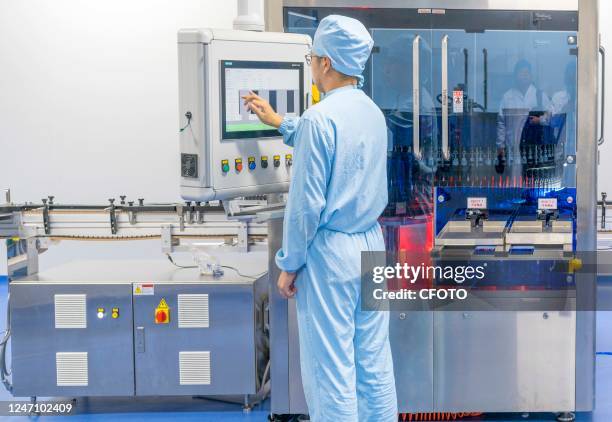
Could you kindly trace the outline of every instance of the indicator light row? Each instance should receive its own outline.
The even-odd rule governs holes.
[[[248,169],[251,171],[255,170],[257,167],[257,162],[256,158],[251,156],[247,160]],[[236,158],[234,161],[234,168],[236,172],[240,173],[243,169],[243,162],[242,158]],[[221,168],[223,173],[228,173],[230,170],[230,160],[225,159],[221,161]],[[261,156],[260,163],[261,167],[264,169],[268,168],[269,164],[268,156]],[[276,168],[280,167],[281,163],[281,155],[274,155],[272,164]],[[285,154],[285,165],[289,168],[292,164],[292,154]]]

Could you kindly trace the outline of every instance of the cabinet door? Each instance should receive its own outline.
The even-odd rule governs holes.
[[[10,284],[13,383],[15,396],[134,396],[134,383],[131,284],[78,284],[44,283],[40,284],[15,282]],[[113,307],[118,310],[117,318],[112,317]]]
[[[136,389],[136,395],[216,395],[251,394],[256,392],[255,331],[253,289],[251,284],[237,285],[220,285],[160,283],[154,285],[154,295],[134,295],[134,318]],[[168,308],[167,323],[156,323],[156,311],[163,299]]]
[[[433,412],[433,312],[423,311],[413,311],[411,312],[392,312],[390,316],[390,339],[393,357],[395,378],[399,412],[404,413]]]
[[[513,412],[525,411],[534,412],[568,411],[575,408],[575,312],[497,311],[465,312],[449,312],[436,312],[434,319],[434,398],[436,411]]]

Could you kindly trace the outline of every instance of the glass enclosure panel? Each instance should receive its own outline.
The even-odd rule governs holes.
[[[434,30],[434,74],[442,75],[441,39],[448,35],[449,142],[450,156],[440,168],[437,176],[440,186],[457,185],[487,187],[514,187],[531,186],[546,189],[557,189],[563,187],[576,187],[575,160],[567,158],[576,155],[576,59],[575,32],[503,31],[490,30],[473,34],[462,31]],[[441,94],[442,88],[436,82],[435,91]],[[461,72],[462,56],[467,66]],[[463,86],[464,79],[468,81],[467,87]]]
[[[388,167],[389,205],[385,213],[386,217],[416,217],[430,214],[433,176],[436,172],[439,129],[436,120],[436,101],[433,89],[431,68],[432,64],[431,31],[423,30],[373,29],[372,34],[375,44],[375,50],[371,60],[371,97],[382,110],[387,122],[388,134]],[[418,130],[418,141],[414,139],[415,130]],[[418,81],[418,86],[414,85],[414,80]]]
[[[548,218],[571,224],[575,248],[576,124],[577,53],[576,42],[577,17],[575,13],[548,12],[542,16],[528,12],[447,10],[444,15],[427,15],[413,9],[311,8],[286,8],[285,13],[286,30],[313,35],[320,20],[330,14],[343,14],[360,20],[371,32],[374,42],[372,55],[364,73],[364,90],[382,110],[386,118],[388,138],[387,158],[389,203],[380,221],[384,231],[387,251],[396,254],[399,262],[410,260],[427,264],[439,247],[441,232],[448,222],[470,219],[466,198],[489,198],[486,217],[492,225],[505,222],[507,230],[540,218],[538,198],[553,198],[560,202],[556,214],[546,213],[546,231],[550,229]],[[483,239],[473,241],[484,250],[474,249],[475,255],[493,250],[485,232]],[[510,278],[502,277],[501,285],[511,288]]]

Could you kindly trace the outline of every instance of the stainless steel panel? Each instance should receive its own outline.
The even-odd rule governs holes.
[[[597,241],[596,236],[597,164],[598,92],[599,22],[598,18],[599,6],[598,0],[581,0],[579,4],[578,69],[578,108],[577,195],[577,251],[590,252],[596,251]],[[576,411],[589,411],[594,408],[595,392],[595,314],[593,310],[596,294],[596,274],[578,273],[576,278],[578,308],[576,334]]]
[[[459,2],[455,0],[415,0],[408,2],[404,0],[284,0],[283,5],[289,7],[360,7],[383,8],[417,8],[464,9],[503,10],[561,10],[574,11],[578,10],[578,0],[543,0],[538,2],[534,2],[529,0],[466,0]]]
[[[490,412],[546,412],[569,411],[575,409],[575,312],[539,312],[535,311],[513,312],[437,312],[434,317],[434,411],[454,412],[459,411]]]
[[[302,385],[299,356],[299,344],[295,300],[289,301],[281,297],[276,287],[276,282],[280,272],[274,261],[275,254],[281,246],[282,240],[283,222],[281,218],[268,221],[269,272],[270,326],[271,390],[271,414],[304,414],[308,413]]]
[[[252,394],[256,392],[256,369],[254,287],[253,281],[240,284],[225,285],[203,284],[155,283],[154,295],[134,295],[134,325],[137,332],[144,337],[144,352],[135,352],[136,395],[219,395]],[[209,326],[205,328],[179,328],[178,295],[208,295]],[[163,298],[170,309],[169,324],[155,324],[155,310]],[[209,354],[209,373],[206,373],[205,362],[202,356]],[[198,382],[209,378],[209,383]],[[196,367],[188,366],[189,361]],[[137,338],[137,345],[142,341]]]
[[[308,409],[303,388],[301,373],[299,337],[299,333],[297,319],[297,308],[295,300],[291,299],[288,303],[288,338],[289,352],[288,356],[289,370],[289,382],[290,414],[308,414]]]
[[[393,312],[390,316],[390,339],[393,357],[395,378],[399,413],[432,412],[434,408],[433,393],[433,312],[418,311],[416,312]]]
[[[10,298],[12,337],[12,359],[14,396],[134,396],[133,339],[131,284],[67,284],[23,283],[15,281],[10,284]],[[86,328],[55,328],[54,307],[54,297],[56,295],[86,295]],[[83,373],[83,361],[79,359],[81,371],[75,361],[68,362],[64,353],[73,353],[87,354],[87,375]],[[111,308],[120,308],[120,317],[116,319],[111,318]],[[106,314],[101,320],[97,317],[97,308],[105,308]]]

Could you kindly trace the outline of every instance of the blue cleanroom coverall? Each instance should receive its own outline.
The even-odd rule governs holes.
[[[284,222],[283,245],[276,257],[276,264],[286,272],[298,272],[296,280],[301,369],[305,393],[312,421],[373,422],[397,422],[397,406],[392,359],[388,336],[389,313],[381,311],[361,311],[361,251],[385,251],[381,228],[377,221],[387,203],[386,163],[387,147],[387,131],[383,114],[362,90],[351,85],[330,91],[321,102],[308,109],[300,119],[286,117],[279,129],[287,144],[295,146],[293,171]]]

